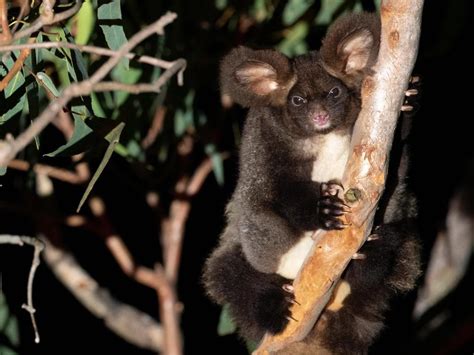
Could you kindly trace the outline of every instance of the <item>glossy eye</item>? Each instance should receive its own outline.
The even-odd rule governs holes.
[[[307,101],[307,100],[300,96],[299,96],[296,95],[291,97],[291,103],[295,106],[300,106],[306,103]]]
[[[335,87],[331,89],[328,94],[328,97],[335,98],[339,97],[341,92],[340,88],[339,87]]]

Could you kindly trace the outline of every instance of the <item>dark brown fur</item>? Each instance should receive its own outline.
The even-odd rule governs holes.
[[[287,325],[292,295],[283,290],[281,286],[292,281],[276,273],[283,256],[301,239],[305,232],[317,229],[339,229],[343,227],[339,219],[343,209],[340,199],[327,193],[326,189],[330,182],[313,180],[315,166],[323,170],[332,168],[330,158],[326,165],[317,165],[327,153],[327,137],[350,137],[353,125],[360,110],[360,88],[362,81],[371,71],[378,52],[380,27],[376,15],[360,14],[343,17],[330,28],[320,51],[290,59],[278,52],[271,50],[257,51],[242,47],[233,50],[222,62],[220,75],[222,92],[241,105],[250,108],[243,133],[240,158],[240,172],[237,187],[227,208],[227,226],[220,239],[219,245],[206,262],[203,279],[208,295],[219,304],[227,304],[241,334],[248,339],[258,340],[267,332],[278,333]],[[351,285],[352,292],[344,302],[344,307],[338,312],[325,311],[322,316],[327,325],[324,331],[317,334],[317,342],[335,353],[365,353],[383,325],[383,314],[391,297],[398,292],[404,292],[412,288],[419,273],[418,250],[413,220],[416,214],[416,207],[411,196],[405,189],[404,176],[394,172],[375,222],[380,239],[366,244],[361,251],[367,255],[367,259],[354,261],[349,266],[343,278]],[[295,345],[292,351],[311,354],[315,336],[309,336],[305,341]],[[407,162],[401,155],[393,163]]]

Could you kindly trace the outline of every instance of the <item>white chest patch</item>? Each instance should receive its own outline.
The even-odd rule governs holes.
[[[322,149],[319,150],[315,161],[313,164],[311,179],[314,181],[322,182],[326,182],[332,179],[342,179],[346,163],[349,155],[350,145],[350,135],[340,135],[333,133],[329,133],[324,138]]]
[[[311,238],[312,232],[308,232],[301,238],[299,242],[290,249],[281,257],[279,265],[276,273],[286,278],[294,280],[306,257],[314,244],[314,240]]]
[[[323,141],[319,141],[313,149],[317,149],[317,154],[315,162],[313,163],[311,180],[321,182],[326,182],[332,179],[342,179],[346,163],[349,155],[350,145],[350,134],[342,135],[330,133],[325,136]],[[289,279],[295,279],[299,271],[314,243],[312,237],[312,232],[306,232],[298,242],[281,257],[277,271],[278,274]],[[306,148],[311,150],[311,143]]]

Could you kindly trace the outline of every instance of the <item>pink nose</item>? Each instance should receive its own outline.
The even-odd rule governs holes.
[[[315,115],[314,114],[313,121],[318,125],[325,125],[329,120],[329,114],[327,113],[319,113]]]

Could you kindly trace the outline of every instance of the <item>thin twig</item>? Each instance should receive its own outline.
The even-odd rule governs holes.
[[[76,173],[65,169],[51,166],[43,164],[34,164],[32,167],[29,162],[21,160],[15,159],[8,163],[8,167],[12,169],[23,171],[27,171],[31,169],[37,174],[42,174],[58,180],[60,180],[72,184],[82,184],[88,181],[89,177],[88,169],[76,169]],[[81,163],[77,164],[80,165]]]
[[[4,0],[0,0],[0,31],[1,29],[0,36],[0,44],[3,43],[8,42],[11,40],[12,36],[9,27],[8,23],[7,8],[6,1]]]
[[[33,328],[35,335],[35,342],[38,343],[40,342],[40,338],[34,314],[36,311],[33,305],[33,283],[36,270],[40,263],[39,255],[44,250],[44,244],[38,239],[27,236],[0,235],[0,244],[12,244],[22,246],[26,244],[30,245],[34,247],[34,251],[32,263],[29,274],[27,284],[27,303],[22,305],[22,308],[26,310],[30,315],[31,320]]]
[[[154,33],[163,33],[164,27],[173,21],[176,17],[175,13],[168,12],[155,22],[138,32],[126,43],[117,51],[117,55],[108,59],[89,79],[81,82],[75,83],[66,88],[60,96],[49,104],[46,108],[22,134],[12,141],[0,141],[0,166],[6,166],[10,160],[12,160],[18,152],[25,148],[32,140],[36,136],[50,123],[61,109],[74,97],[88,95],[96,84],[100,82],[121,59],[126,54],[142,41]],[[170,68],[157,80],[156,85],[163,85],[174,73],[183,67],[174,66]],[[176,68],[175,72],[170,69]],[[174,64],[179,63],[177,59]]]
[[[82,45],[66,42],[40,42],[42,43],[22,44],[0,46],[0,52],[8,52],[25,49],[39,49],[62,48],[75,49],[80,51],[99,55],[112,57],[117,55],[118,52],[105,48],[87,45]],[[128,59],[135,60],[140,63],[148,64],[166,69],[170,68],[175,63],[144,55],[142,56],[133,53],[129,53],[123,56]]]
[[[155,142],[156,138],[162,129],[165,116],[167,110],[165,106],[159,106],[156,111],[153,118],[152,123],[144,139],[142,140],[141,145],[144,149],[147,149]]]
[[[73,7],[67,10],[57,14],[50,16],[50,12],[48,11],[36,19],[30,26],[25,29],[19,31],[14,34],[12,41],[15,41],[21,38],[30,36],[33,33],[40,30],[43,26],[47,25],[51,25],[62,21],[76,14],[79,10],[82,4],[82,0],[77,0]]]
[[[15,21],[14,25],[11,30],[11,33],[15,33],[18,27],[22,22],[22,20],[25,16],[29,14],[30,10],[30,0],[20,0],[21,2],[20,7],[20,11]],[[17,6],[18,4],[19,0],[18,2],[17,0]]]
[[[28,57],[30,55],[31,51],[30,49],[22,49],[17,59],[7,74],[0,82],[0,92],[4,90],[8,85],[9,83],[22,68],[25,61]],[[29,42],[36,40],[34,38],[29,38]]]
[[[175,283],[178,276],[182,245],[182,241],[184,236],[186,222],[188,218],[191,207],[191,203],[190,199],[199,191],[212,169],[212,163],[210,158],[206,158],[195,171],[193,175],[189,180],[181,179],[176,185],[175,189],[179,196],[179,198],[174,199],[171,204],[168,217],[162,220],[162,238],[164,249],[165,270],[167,277],[171,282]],[[229,153],[222,153],[222,159],[228,158]],[[183,191],[181,191],[183,185],[185,186]]]
[[[186,66],[186,61],[183,59],[179,59],[174,62],[172,66],[165,71],[157,80],[150,84],[146,83],[132,84],[128,84],[117,82],[100,82],[93,86],[92,91],[98,92],[109,91],[125,91],[134,94],[146,93],[151,92],[159,93],[163,84],[167,82],[176,72],[183,70]]]

